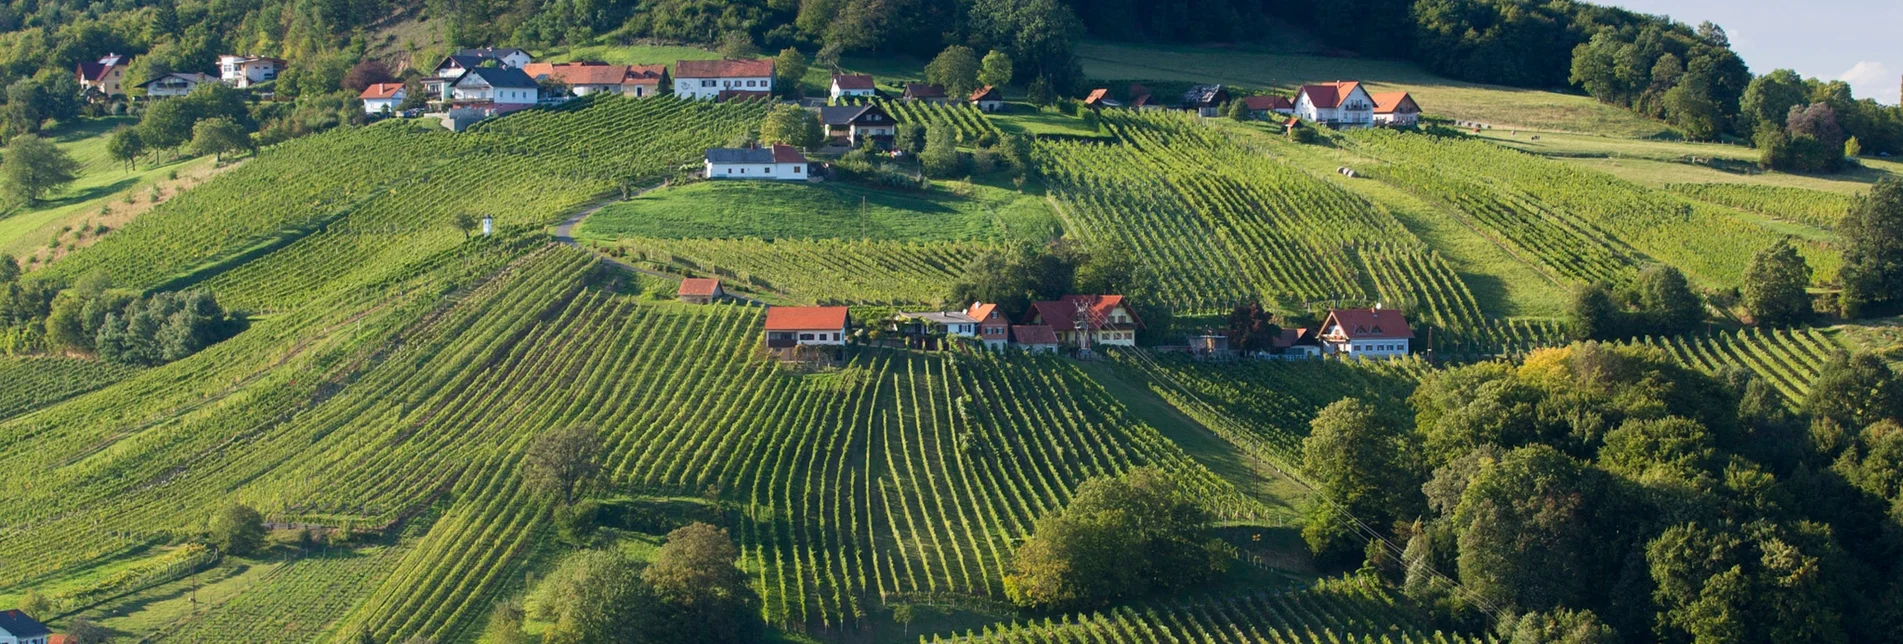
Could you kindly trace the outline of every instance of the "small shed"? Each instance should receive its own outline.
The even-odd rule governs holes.
[[[707,278],[688,278],[683,280],[677,292],[678,301],[693,304],[709,304],[723,300],[727,297],[719,280]]]
[[[1181,105],[1182,109],[1196,111],[1203,116],[1218,116],[1221,105],[1229,101],[1230,96],[1224,87],[1219,84],[1193,86],[1183,94]]]
[[[942,86],[921,83],[906,83],[902,96],[903,100],[914,101],[943,102],[947,99],[945,91]]]
[[[1087,96],[1083,104],[1087,107],[1099,109],[1121,107],[1123,104],[1110,97],[1109,88],[1098,88],[1092,90]]]
[[[998,88],[991,86],[986,86],[974,91],[970,98],[970,102],[980,110],[984,112],[996,112],[1002,110],[1005,105],[1003,92]]]

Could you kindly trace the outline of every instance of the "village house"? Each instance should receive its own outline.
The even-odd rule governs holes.
[[[909,101],[944,102],[948,99],[945,91],[941,86],[921,83],[906,83],[901,99]]]
[[[1230,101],[1230,96],[1220,83],[1213,85],[1197,85],[1192,87],[1183,94],[1180,107],[1185,110],[1197,111],[1200,116],[1219,116],[1221,105]]]
[[[1374,101],[1358,81],[1337,81],[1329,83],[1303,85],[1298,91],[1295,100],[1295,115],[1305,120],[1322,123],[1335,127],[1367,127],[1373,124]]]
[[[746,60],[680,60],[674,67],[674,94],[678,97],[691,100],[715,99],[720,100],[754,95],[765,96],[771,93],[774,73],[774,62],[770,59],[750,59]]]
[[[973,302],[965,311],[966,315],[977,321],[978,327],[978,336],[987,348],[1000,348],[1010,343],[1010,320],[1000,309],[996,303]]]
[[[398,106],[406,99],[407,93],[402,83],[377,83],[369,85],[358,97],[363,101],[365,113],[370,115],[393,114],[398,111]]]
[[[870,97],[876,95],[876,85],[872,75],[858,74],[845,75],[835,74],[832,79],[829,95],[830,99],[836,102],[845,97]]]
[[[719,280],[704,278],[685,278],[682,282],[677,292],[677,301],[693,304],[709,304],[726,299],[726,294]]]
[[[1013,325],[1009,327],[1013,346],[1032,353],[1054,353],[1060,348],[1061,344],[1056,333],[1050,325]]]
[[[227,85],[238,88],[246,88],[252,85],[275,80],[287,65],[286,61],[277,58],[243,55],[221,55],[219,58],[220,80]]]
[[[825,106],[817,109],[828,137],[849,146],[859,146],[867,137],[882,146],[889,145],[896,134],[896,120],[881,107],[871,104],[849,106]]]
[[[803,346],[838,346],[844,344],[848,323],[848,308],[841,306],[828,307],[773,307],[768,309],[765,322],[766,348],[779,349]]]
[[[51,633],[50,629],[19,609],[12,609],[0,613],[0,644],[48,644]]]
[[[123,83],[129,57],[113,54],[109,54],[93,62],[80,62],[76,70],[76,77],[83,90],[88,94],[110,98],[124,95]]]
[[[1108,88],[1098,88],[1092,90],[1087,96],[1083,103],[1087,107],[1099,109],[1122,107],[1122,103],[1112,98]]]
[[[1321,344],[1316,337],[1314,329],[1302,328],[1287,328],[1282,330],[1279,335],[1271,340],[1271,347],[1274,353],[1286,356],[1297,357],[1319,357],[1323,351]]]
[[[1277,115],[1294,115],[1295,107],[1292,101],[1285,97],[1272,95],[1246,96],[1243,100],[1244,108],[1250,117],[1257,119],[1270,119]]]
[[[715,148],[706,150],[704,170],[706,179],[744,179],[804,181],[807,177],[808,160],[798,149],[790,146],[776,144],[770,147],[734,148]]]
[[[521,67],[524,73],[539,82],[550,79],[562,83],[573,97],[598,93],[617,93],[631,97],[644,97],[658,94],[667,76],[665,65],[631,66],[610,64],[598,62],[557,63],[530,63]]]
[[[463,49],[453,55],[466,59],[487,60],[494,60],[502,66],[514,68],[522,68],[531,63],[533,58],[527,51],[517,48],[501,48],[486,47]]]
[[[945,311],[943,312],[901,312],[896,315],[896,319],[913,324],[919,331],[953,337],[978,337],[979,321],[963,311]]]
[[[1033,302],[1031,323],[1037,325],[1048,325],[1061,343],[1083,346],[1093,345],[1134,346],[1136,342],[1136,331],[1142,328],[1141,322],[1130,312],[1122,295],[1067,295],[1055,301]]]
[[[980,110],[987,113],[1000,111],[1005,107],[1003,92],[997,88],[990,86],[986,86],[974,91],[970,98],[970,102]]]
[[[1392,92],[1374,93],[1370,95],[1374,105],[1372,120],[1374,124],[1405,127],[1417,125],[1421,109],[1407,92]]]
[[[479,67],[497,67],[520,68],[533,61],[524,50],[515,49],[479,48],[463,50],[445,57],[422,82],[425,92],[438,100],[451,100],[453,96],[452,88],[456,82],[470,70]]]
[[[1398,310],[1380,308],[1377,304],[1376,308],[1340,309],[1331,310],[1321,326],[1317,338],[1326,354],[1335,356],[1379,359],[1407,356],[1413,334],[1405,316]]]
[[[208,74],[171,72],[146,81],[135,86],[144,90],[146,98],[162,98],[186,96],[199,85],[218,81]]]
[[[538,102],[540,86],[522,70],[516,68],[483,66],[469,69],[455,81],[451,88],[450,100],[458,106],[482,108],[492,115],[505,113],[533,106]]]

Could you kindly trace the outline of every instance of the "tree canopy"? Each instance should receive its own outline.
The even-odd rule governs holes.
[[[1234,548],[1208,534],[1210,517],[1158,469],[1138,467],[1118,477],[1097,477],[1080,484],[1069,507],[1038,520],[1031,536],[1019,546],[1004,579],[1006,596],[1021,607],[1061,610],[1086,609],[1160,590],[1189,589],[1227,571],[1235,555]]]
[[[50,141],[34,135],[24,134],[14,137],[7,145],[0,163],[0,178],[9,197],[25,204],[35,204],[50,193],[61,190],[76,181],[82,165]]]

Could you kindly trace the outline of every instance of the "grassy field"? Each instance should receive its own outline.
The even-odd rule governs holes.
[[[151,205],[152,187],[156,186],[166,195],[199,182],[213,172],[211,158],[188,159],[157,165],[145,165],[130,171],[107,155],[106,144],[112,132],[121,127],[136,124],[136,118],[119,117],[82,120],[42,134],[82,164],[78,180],[68,189],[33,207],[14,206],[0,212],[0,253],[23,259],[36,256],[49,259],[63,254],[65,244],[84,241],[71,232],[103,223],[114,229]],[[63,248],[53,249],[48,243],[58,237]]]
[[[1057,222],[1041,199],[1001,189],[972,184],[957,184],[963,195],[939,185],[929,192],[901,192],[829,182],[817,184],[757,181],[710,181],[659,189],[610,206],[592,215],[580,228],[580,235],[598,239],[625,237],[683,238],[774,238],[902,240],[917,241],[998,241],[1010,239],[1042,240],[1053,235]]]
[[[1860,158],[1860,167],[1830,175],[1806,175],[1764,171],[1757,168],[1758,150],[1739,145],[1662,140],[1645,140],[1581,134],[1494,129],[1481,132],[1481,136],[1504,146],[1539,155],[1560,158],[1634,182],[1653,187],[1676,183],[1732,183],[1803,188],[1845,194],[1861,193],[1878,180],[1891,177],[1903,177],[1903,163],[1879,158]]]
[[[1582,96],[1535,90],[1465,83],[1436,76],[1411,63],[1366,59],[1334,58],[1243,49],[1216,51],[1198,48],[1087,43],[1077,49],[1088,78],[1110,81],[1156,80],[1219,83],[1291,92],[1302,83],[1341,80],[1361,80],[1373,91],[1410,91],[1427,115],[1492,124],[1495,128],[1526,127],[1634,137],[1653,136],[1667,129],[1661,124]]]

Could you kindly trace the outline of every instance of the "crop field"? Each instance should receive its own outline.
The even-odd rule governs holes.
[[[921,644],[1129,644],[1160,642],[1195,642],[1211,644],[1250,644],[1262,642],[1379,642],[1397,644],[1452,644],[1489,641],[1467,635],[1421,630],[1411,609],[1389,591],[1364,580],[1349,578],[1319,581],[1313,588],[1287,593],[1201,598],[1170,602],[1152,602],[1078,616],[987,627],[981,633],[921,638]]]
[[[1682,365],[1708,373],[1714,373],[1727,366],[1742,367],[1769,383],[1793,406],[1802,404],[1822,365],[1834,354],[1842,351],[1841,347],[1814,329],[1749,329],[1698,336],[1643,338],[1639,343],[1660,348]]]
[[[992,124],[983,112],[969,102],[952,96],[950,101],[943,103],[878,99],[852,99],[856,101],[869,102],[881,106],[899,122],[923,125],[927,127],[942,126],[950,127],[965,144],[972,145],[986,133],[1000,133],[998,127]]]
[[[609,206],[587,217],[576,234],[593,239],[628,237],[674,238],[859,239],[907,241],[1042,241],[1053,236],[1058,224],[1042,200],[1001,189],[970,185],[971,196],[960,195],[940,186],[929,191],[900,191],[868,188],[835,182],[707,181],[658,189]]]
[[[174,628],[157,634],[152,641],[186,643],[244,641],[319,641],[339,619],[343,619],[380,576],[406,553],[406,546],[379,546],[356,549],[332,549],[277,565],[260,580],[227,601],[207,607],[202,613],[191,615]]]
[[[970,261],[993,246],[970,242],[925,243],[917,242],[838,240],[683,239],[629,238],[602,244],[609,254],[634,264],[668,272],[724,278],[745,290],[767,293],[789,302],[834,304],[924,304],[942,301]]]
[[[1834,229],[1852,204],[1851,199],[1842,195],[1808,189],[1744,184],[1691,183],[1667,185],[1667,190],[1701,201],[1747,210],[1769,216],[1793,220],[1827,230]]]
[[[0,420],[23,414],[108,385],[138,372],[139,368],[100,361],[53,357],[0,357]]]

